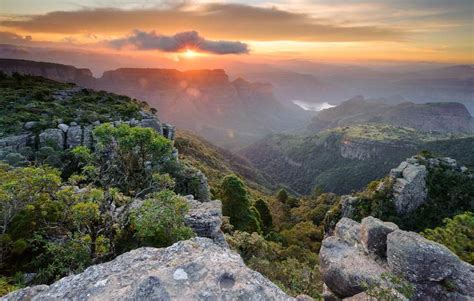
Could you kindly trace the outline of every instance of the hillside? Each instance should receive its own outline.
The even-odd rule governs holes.
[[[178,149],[180,158],[187,161],[195,167],[203,171],[208,178],[211,190],[217,188],[224,176],[230,173],[235,173],[245,180],[247,185],[258,194],[264,192],[268,194],[275,185],[270,178],[260,172],[252,166],[248,160],[210,143],[198,136],[186,130],[176,130],[175,147]]]
[[[271,177],[274,181],[304,194],[310,193],[315,187],[320,186],[323,190],[339,193],[345,193],[362,188],[374,179],[380,178],[404,158],[415,154],[424,149],[431,150],[440,155],[449,156],[457,155],[458,159],[465,164],[472,167],[474,163],[474,159],[470,150],[474,147],[474,138],[467,136],[454,136],[439,134],[429,134],[421,133],[413,129],[376,124],[368,124],[327,130],[317,134],[303,136],[278,134],[270,136],[242,150],[241,154],[249,160],[255,167]]]
[[[324,110],[318,113],[313,119],[307,129],[316,132],[330,128],[348,126],[372,122],[408,127],[426,132],[459,133],[470,133],[474,132],[474,119],[464,105],[459,103],[435,103],[417,104],[406,102],[394,105],[388,104],[380,100],[368,99],[367,100],[362,97],[354,97],[336,107]]]

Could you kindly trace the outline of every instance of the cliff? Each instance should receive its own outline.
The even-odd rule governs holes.
[[[73,66],[58,64],[55,63],[39,62],[25,60],[7,59],[0,59],[0,70],[8,74],[17,73],[43,77],[60,82],[73,83],[86,87],[94,87],[95,79],[89,69],[80,69]]]

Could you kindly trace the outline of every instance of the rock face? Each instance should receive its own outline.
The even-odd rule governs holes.
[[[14,73],[34,75],[35,76],[40,76],[61,82],[65,82],[69,83],[71,82],[88,87],[93,87],[95,79],[92,75],[92,72],[88,69],[79,69],[73,66],[51,63],[11,59],[0,59],[0,70],[8,74]]]
[[[207,238],[196,238],[186,241],[181,241],[165,249],[145,248],[137,249],[124,254],[109,262],[90,267],[80,274],[63,278],[49,286],[29,287],[12,293],[1,299],[7,301],[24,300],[164,300],[295,300],[285,294],[275,285],[260,274],[247,268],[239,255],[232,251],[217,245]]]
[[[472,300],[474,296],[474,267],[460,259],[444,246],[426,239],[416,233],[399,230],[394,223],[386,223],[372,217],[366,217],[360,224],[347,218],[341,219],[336,226],[333,236],[326,237],[323,241],[320,253],[320,266],[325,286],[325,300],[338,300],[336,298],[349,298],[346,300],[367,300],[362,297],[367,297],[363,292],[371,285],[378,287],[388,287],[396,294],[401,293],[394,290],[395,286],[383,280],[383,275],[396,275],[401,277],[414,288],[414,293],[409,300]]]

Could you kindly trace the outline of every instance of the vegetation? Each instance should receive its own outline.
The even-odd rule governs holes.
[[[86,89],[79,89],[71,84],[60,83],[39,77],[14,74],[10,77],[0,72],[0,136],[22,132],[25,122],[34,122],[32,130],[37,132],[43,129],[56,127],[59,123],[63,122],[68,124],[73,121],[82,124],[90,124],[95,121],[106,122],[117,120],[128,120],[132,118],[142,119],[139,110],[152,111],[146,103],[131,99],[125,96],[121,96],[105,92],[98,92]],[[71,97],[61,98],[61,94],[71,91]]]
[[[448,218],[444,219],[444,225],[433,229],[427,229],[421,233],[428,239],[435,241],[444,245],[456,254],[463,260],[472,264],[474,264],[474,214],[471,212],[467,212],[462,214],[454,216],[452,219]]]

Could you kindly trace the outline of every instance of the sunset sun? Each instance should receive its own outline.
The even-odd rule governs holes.
[[[185,53],[184,51],[184,56],[187,58],[195,58],[198,54],[198,53],[190,49],[186,49]]]

